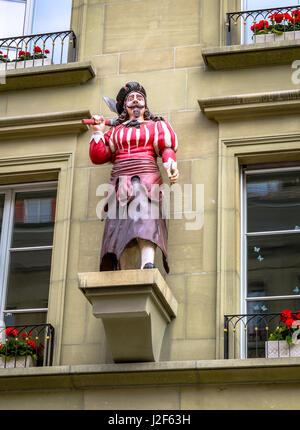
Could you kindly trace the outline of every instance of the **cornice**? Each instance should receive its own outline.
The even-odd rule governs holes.
[[[58,135],[73,134],[78,135],[88,130],[89,129],[87,125],[82,124],[81,120],[84,118],[88,118],[92,115],[89,110],[82,110],[78,111],[73,111],[38,114],[25,116],[9,117],[0,117],[0,141],[22,138]]]
[[[290,114],[296,114],[300,113],[300,89],[292,90],[269,92],[249,94],[235,95],[199,99],[198,101],[201,111],[205,114],[207,118],[219,121],[249,118],[255,118],[263,116]]]

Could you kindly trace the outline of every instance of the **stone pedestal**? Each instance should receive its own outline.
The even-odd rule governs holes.
[[[166,326],[177,315],[177,302],[167,284],[158,269],[147,269],[145,270],[129,270],[106,272],[96,272],[78,273],[79,287],[92,306],[93,315],[98,318],[102,318],[107,339],[110,345],[113,358],[115,362],[159,361],[161,346]]]

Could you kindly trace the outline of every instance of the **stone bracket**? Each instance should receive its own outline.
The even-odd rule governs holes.
[[[167,284],[158,269],[149,269],[145,270],[130,270],[106,272],[90,272],[78,274],[79,287],[92,306],[93,315],[97,318],[102,318],[107,339],[115,362],[125,362],[158,361],[163,338],[167,324],[176,317],[178,304]]]

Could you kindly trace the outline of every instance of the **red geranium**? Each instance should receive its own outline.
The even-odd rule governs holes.
[[[50,50],[46,49],[45,52],[47,54],[51,53],[50,52]]]
[[[17,336],[19,332],[14,328],[12,327],[10,327],[5,330],[5,334],[8,336],[12,336],[15,337]]]
[[[269,24],[268,21],[264,20],[261,20],[259,23],[255,24],[254,23],[251,27],[251,29],[254,33],[254,31],[259,31],[264,29],[268,29],[269,28]]]
[[[35,342],[34,342],[30,340],[29,341],[28,339],[27,344],[33,348],[33,350],[36,350],[37,346],[36,346]]]
[[[42,50],[39,46],[35,46],[34,48],[34,52],[37,53],[42,53]]]
[[[283,311],[282,310],[280,317],[281,322],[284,322],[285,323],[287,319],[288,319],[292,318],[291,311],[287,309]]]
[[[293,323],[294,323],[294,319],[292,318],[288,318],[285,322],[285,323],[288,328],[291,328]]]
[[[284,18],[284,14],[276,12],[275,12],[268,17],[273,21],[276,21],[276,23],[281,23]]]

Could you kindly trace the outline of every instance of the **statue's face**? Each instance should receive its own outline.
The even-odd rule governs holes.
[[[130,118],[138,118],[142,115],[144,118],[145,108],[145,100],[142,94],[141,94],[137,92],[131,92],[127,97],[125,102],[126,108]]]

